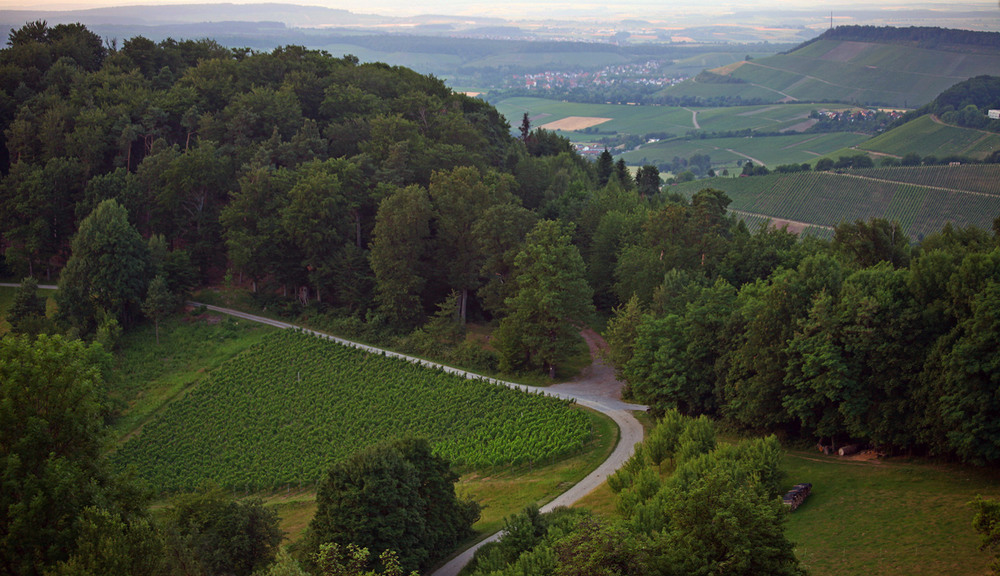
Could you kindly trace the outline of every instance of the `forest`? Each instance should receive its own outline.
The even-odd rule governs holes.
[[[765,226],[753,232],[728,212],[729,197],[707,188],[688,200],[661,186],[657,168],[644,165],[636,175],[606,152],[593,164],[576,155],[566,140],[523,121],[517,135],[489,103],[452,92],[440,80],[402,69],[289,45],[269,52],[224,48],[210,40],[153,42],[141,37],[108,44],[82,26],[34,23],[14,31],[0,55],[0,244],[5,252],[0,276],[26,280],[7,318],[15,335],[0,339],[3,493],[0,573],[249,573],[267,566],[277,555],[273,521],[256,501],[231,502],[212,485],[183,497],[166,512],[166,529],[155,529],[139,490],[107,469],[99,428],[117,416],[101,393],[116,336],[145,320],[160,322],[194,287],[227,284],[245,287],[259,306],[351,336],[487,370],[556,378],[578,344],[578,327],[607,320],[608,357],[636,400],[648,404],[670,439],[655,458],[646,451],[615,481],[633,538],[620,540],[641,553],[623,573],[706,573],[734,551],[720,534],[705,533],[719,548],[693,552],[673,522],[695,524],[714,513],[751,519],[736,530],[750,553],[725,574],[801,572],[779,527],[772,439],[716,451],[710,417],[735,428],[835,446],[860,441],[888,453],[930,454],[983,466],[1000,460],[1000,364],[1000,217],[991,231],[949,227],[912,245],[897,223],[878,220],[841,223],[829,242]],[[416,547],[399,550],[406,569],[425,568],[466,535],[477,509],[454,499],[452,472],[423,443],[408,441],[357,454],[358,464],[394,487],[386,497],[398,503],[419,492],[428,515],[445,508],[457,523],[445,527],[407,516],[398,522],[427,528],[421,535],[390,525]],[[363,512],[378,505],[344,466],[331,469],[327,487],[358,499],[329,501]],[[311,566],[335,575],[343,550],[313,541]],[[579,546],[617,541],[616,528],[582,522]],[[58,315],[50,318],[34,290],[43,281],[58,282]],[[254,532],[243,551],[219,545],[235,525]],[[663,485],[646,470],[670,459],[684,473]],[[471,323],[490,327],[491,347],[479,347],[462,338]],[[514,560],[544,537],[542,525],[529,517],[533,541],[508,552]],[[48,401],[66,424],[49,428],[49,415],[30,412]],[[708,512],[704,493],[735,494]],[[315,526],[341,536],[343,527],[326,517]],[[28,529],[51,516],[59,519],[48,532]],[[419,477],[441,491],[427,496]],[[381,567],[400,566],[391,554]]]

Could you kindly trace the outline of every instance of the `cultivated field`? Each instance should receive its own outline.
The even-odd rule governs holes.
[[[602,124],[611,120],[611,118],[571,116],[556,121],[548,122],[539,127],[546,130],[561,131],[572,131],[581,130]]]
[[[996,74],[996,55],[917,48],[910,46],[828,40],[819,40],[793,52],[752,60],[741,66],[716,69],[716,71],[745,81],[740,84],[701,84],[691,81],[665,89],[664,93],[674,96],[710,97],[715,95],[740,96],[744,99],[757,98],[775,102],[791,100],[856,102],[862,104],[878,104],[915,108],[932,100],[944,90],[965,79],[982,74]]]
[[[748,218],[748,224],[759,224],[767,218],[783,219],[829,228],[843,222],[881,218],[898,221],[909,236],[916,239],[938,231],[948,222],[960,227],[973,226],[990,231],[994,219],[1000,215],[1000,165],[967,165],[951,167],[903,167],[853,171],[844,173],[810,172],[783,175],[776,174],[746,178],[714,178],[673,186],[671,190],[689,196],[704,188],[715,188],[725,191],[732,200],[731,209]]]
[[[732,138],[685,138],[648,144],[622,155],[628,163],[640,165],[669,162],[675,157],[688,158],[695,154],[709,154],[717,172],[724,166],[732,171],[737,169],[736,162],[749,160],[772,167],[784,164],[812,163],[819,157],[864,141],[866,136],[850,133],[839,132],[823,134],[797,134]]]
[[[900,157],[908,153],[916,153],[923,157],[930,155],[941,157],[956,155],[969,157],[981,160],[1000,149],[1000,134],[943,124],[930,115],[925,115],[894,129],[879,135],[857,147],[861,149]]]
[[[563,401],[462,378],[395,359],[369,354],[291,330],[275,332],[215,370],[208,378],[143,426],[140,434],[123,445],[111,458],[122,467],[130,465],[155,488],[168,491],[190,489],[206,478],[228,487],[254,491],[310,485],[321,479],[334,462],[372,443],[409,434],[429,438],[435,450],[458,466],[473,469],[546,462],[580,450],[592,438],[589,418]]]

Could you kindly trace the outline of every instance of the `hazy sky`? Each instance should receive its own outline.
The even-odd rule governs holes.
[[[438,14],[536,18],[548,15],[562,17],[571,13],[581,17],[619,16],[654,17],[701,14],[705,16],[770,9],[813,9],[832,10],[853,8],[898,10],[902,12],[916,8],[928,8],[950,11],[972,8],[980,10],[992,9],[1000,22],[1000,0],[974,1],[970,2],[883,0],[874,5],[870,0],[835,0],[826,5],[810,0],[585,0],[578,1],[560,0],[512,0],[508,2],[490,0],[364,0],[270,0],[276,2],[312,5],[349,10],[356,13],[374,13],[391,15]],[[0,0],[0,9],[50,9],[55,10],[159,4],[217,3],[211,0]],[[252,3],[238,0],[230,3]]]

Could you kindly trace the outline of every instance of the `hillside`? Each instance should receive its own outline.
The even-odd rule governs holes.
[[[946,42],[935,43],[903,42],[908,29],[892,29],[883,36],[864,40],[849,39],[868,37],[864,35],[833,34],[838,28],[790,52],[713,70],[687,82],[665,89],[662,94],[679,98],[706,98],[710,95],[745,102],[829,101],[897,107],[915,107],[929,102],[952,85],[978,75],[994,73],[1000,51],[995,43],[980,41],[990,40],[995,33],[964,33]]]
[[[856,149],[892,156],[901,156],[914,153],[924,157],[931,155],[939,157],[960,156],[983,160],[1000,150],[1000,134],[993,132],[947,124],[935,115],[927,114],[877,136],[856,146]]]
[[[904,231],[915,240],[939,230],[947,223],[962,227],[975,226],[985,230],[991,229],[994,219],[1000,216],[1000,165],[966,165],[877,168],[840,173],[828,172],[811,172],[736,178],[714,178],[673,186],[671,190],[689,197],[705,187],[723,190],[732,200],[730,210],[755,226],[772,219],[779,225],[788,223],[793,231],[829,236],[838,223],[879,218],[899,221]]]

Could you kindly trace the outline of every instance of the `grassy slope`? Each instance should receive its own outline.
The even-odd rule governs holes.
[[[785,459],[788,483],[809,482],[813,484],[813,493],[800,508],[789,517],[787,531],[789,538],[797,544],[796,553],[812,576],[834,576],[846,574],[893,575],[978,575],[987,573],[988,555],[978,551],[978,539],[971,526],[973,512],[967,505],[977,494],[994,498],[1000,497],[1000,484],[995,471],[913,462],[904,459],[868,462],[858,462],[794,451],[788,453]]]
[[[996,54],[979,54],[917,48],[899,45],[819,40],[787,55],[777,55],[751,61],[728,72],[735,78],[745,80],[745,84],[705,85],[689,82],[665,89],[664,93],[675,96],[708,96],[716,94],[707,88],[720,85],[727,95],[739,94],[745,98],[764,98],[772,102],[783,99],[782,93],[802,101],[840,101],[882,104],[903,107],[916,107],[930,101],[945,89],[974,75],[996,73]]]
[[[922,156],[932,155],[942,157],[954,155],[967,156],[982,160],[994,151],[1000,149],[1000,134],[943,124],[934,120],[930,115],[924,115],[899,127],[879,135],[857,146],[858,149],[896,156],[903,156],[908,153],[916,153]]]
[[[156,344],[153,326],[147,324],[129,331],[122,339],[111,384],[112,395],[125,405],[125,412],[115,425],[116,434],[122,439],[135,432],[148,420],[199,383],[213,370],[229,359],[258,342],[267,334],[276,330],[268,326],[232,319],[214,314],[206,314],[198,316],[178,315],[162,323],[160,327],[160,344]]]

